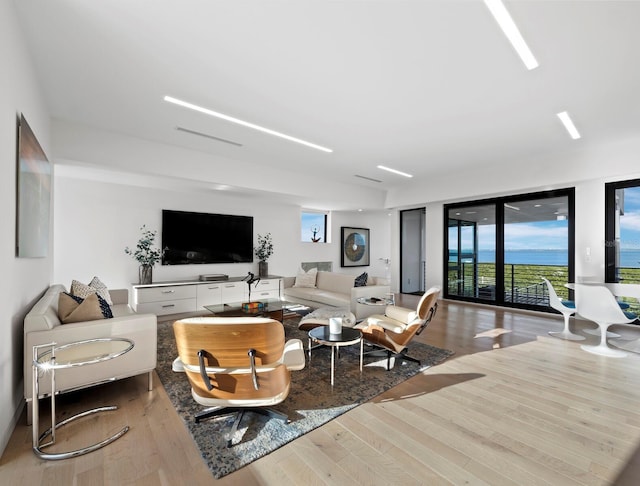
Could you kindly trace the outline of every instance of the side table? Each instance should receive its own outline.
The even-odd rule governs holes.
[[[309,350],[308,348],[309,359],[311,359],[312,341],[322,345],[330,346],[331,356],[331,385],[334,385],[335,356],[337,354],[339,347],[360,343],[360,372],[362,372],[363,366],[363,336],[360,330],[351,328],[343,327],[340,334],[331,334],[328,326],[315,327],[309,331]]]
[[[104,406],[85,411],[72,416],[56,424],[56,414],[55,399],[56,395],[55,382],[56,371],[93,364],[117,358],[131,350],[134,346],[134,341],[125,338],[113,337],[86,340],[60,345],[55,343],[33,346],[33,376],[32,380],[33,392],[32,421],[32,445],[34,453],[40,458],[48,460],[57,460],[70,458],[89,453],[107,445],[121,437],[129,430],[128,425],[112,436],[92,445],[76,450],[66,452],[52,453],[43,452],[42,448],[55,444],[55,434],[57,429],[75,420],[98,412],[115,410],[118,406]],[[51,381],[51,427],[39,435],[39,382],[41,374],[49,374]],[[48,436],[52,437],[49,442],[41,443]]]

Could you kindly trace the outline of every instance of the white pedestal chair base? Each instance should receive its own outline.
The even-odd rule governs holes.
[[[564,322],[564,329],[561,331],[549,331],[548,334],[554,337],[567,340],[574,341],[579,341],[587,339],[582,336],[575,334],[570,331],[569,324],[569,319],[571,315],[574,311],[569,312],[563,312]]]
[[[607,330],[610,324],[598,324],[600,333],[600,343],[597,345],[582,345],[581,348],[585,351],[594,354],[610,357],[618,358],[622,358],[628,356],[628,353],[621,350],[610,348],[607,343]]]
[[[584,333],[595,336],[600,336],[601,332],[599,328],[595,328],[597,329],[587,329],[583,330]],[[617,338],[622,337],[618,334],[613,332],[607,331],[606,337],[609,338]]]
[[[566,329],[562,331],[549,331],[548,334],[554,337],[566,340],[575,341],[581,341],[586,339],[585,337],[572,333],[570,330]]]
[[[608,345],[582,345],[581,348],[585,351],[589,352],[593,354],[601,355],[609,357],[622,358],[628,356],[628,353],[620,350],[610,348]]]

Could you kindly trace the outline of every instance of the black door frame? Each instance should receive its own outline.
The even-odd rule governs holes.
[[[568,188],[476,200],[447,204],[443,205],[443,218],[444,222],[443,229],[443,297],[447,299],[474,302],[507,307],[520,308],[532,310],[540,310],[539,306],[504,301],[504,204],[535,199],[539,199],[559,197],[568,197],[568,276],[569,282],[575,282],[575,187]],[[495,205],[496,217],[496,246],[495,270],[496,286],[495,299],[491,300],[474,297],[461,296],[449,294],[448,285],[448,259],[449,237],[448,233],[449,213],[450,209],[459,209],[471,206],[488,205]]]

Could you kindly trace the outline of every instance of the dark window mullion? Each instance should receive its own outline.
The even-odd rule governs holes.
[[[504,305],[505,300],[504,297],[505,288],[504,279],[505,275],[504,268],[504,203],[496,203],[496,253],[495,258],[496,272],[496,304],[500,305]]]

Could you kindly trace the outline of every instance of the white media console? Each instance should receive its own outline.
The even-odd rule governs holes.
[[[248,300],[249,296],[248,282],[241,280],[245,277],[233,277],[223,281],[204,281],[196,280],[160,282],[142,285],[132,284],[133,294],[132,303],[135,310],[140,313],[152,313],[158,315],[165,315],[187,313],[199,313],[206,312],[203,306],[230,303],[236,303]],[[256,300],[280,297],[282,278],[278,276],[269,276],[262,278],[251,286],[251,300]]]

